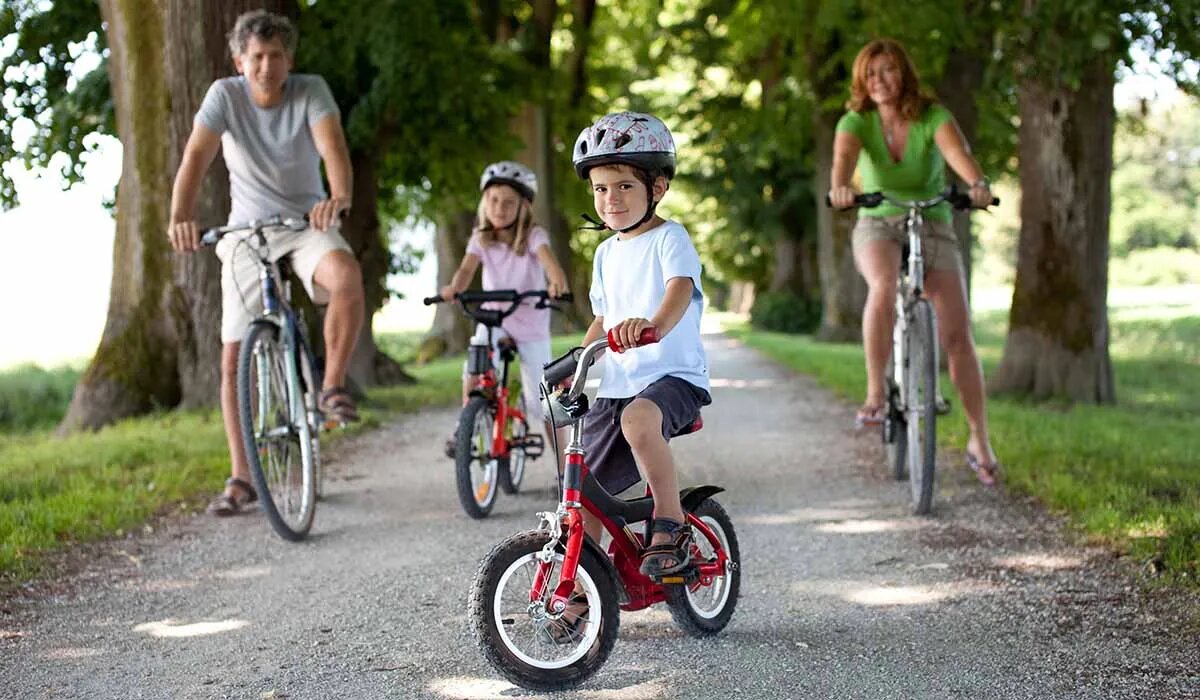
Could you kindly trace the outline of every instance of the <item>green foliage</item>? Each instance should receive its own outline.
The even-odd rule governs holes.
[[[1076,406],[1068,409],[1007,399],[990,399],[988,405],[992,439],[1006,468],[1004,488],[1034,496],[1056,511],[1065,512],[1083,532],[1112,543],[1173,579],[1195,585],[1200,577],[1200,474],[1196,467],[1195,417],[1200,409],[1200,326],[1194,287],[1174,295],[1159,295],[1135,305],[1117,306],[1112,323],[1112,350],[1119,406]],[[743,326],[731,330],[750,345],[798,371],[808,373],[850,401],[860,401],[866,382],[860,346],[818,343],[809,338],[751,331]],[[997,312],[976,318],[976,336],[986,371],[996,368],[1003,342],[1007,313]],[[950,451],[962,450],[968,435],[960,409],[938,423],[940,445]],[[939,468],[949,468],[948,459],[942,458]]]
[[[30,365],[7,370],[0,374],[0,434],[52,427],[63,418],[73,394],[75,385],[80,375],[80,370],[66,366],[48,370],[34,365]]]
[[[64,188],[81,181],[92,134],[116,134],[115,121],[105,61],[81,75],[76,75],[78,59],[84,55],[107,54],[98,3],[88,0],[47,3],[28,0],[10,0],[0,10],[0,37],[13,44],[13,51],[0,62],[0,94],[5,95],[4,108],[0,108],[0,165],[19,160],[25,168],[50,166],[55,155],[63,154],[67,159],[61,170]],[[0,166],[0,209],[12,208],[18,204],[13,181]],[[28,134],[28,144],[18,143],[22,134]]]
[[[804,297],[794,293],[786,292],[764,292],[757,295],[750,313],[750,321],[752,326],[758,329],[792,334],[813,332],[819,327],[822,316],[822,305],[820,301]]]

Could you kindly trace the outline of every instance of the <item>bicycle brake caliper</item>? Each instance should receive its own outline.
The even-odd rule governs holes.
[[[554,512],[538,512],[537,516],[542,519],[537,530],[547,530],[551,535],[547,542],[537,556],[539,560],[545,563],[550,563],[554,557],[554,550],[562,536],[562,521],[566,514],[565,509],[561,506]]]

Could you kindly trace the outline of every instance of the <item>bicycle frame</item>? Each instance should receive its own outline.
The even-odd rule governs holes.
[[[492,398],[495,405],[495,419],[493,425],[492,444],[490,454],[497,458],[509,457],[512,447],[505,432],[510,421],[517,420],[526,421],[526,414],[509,402],[510,394],[508,387],[509,366],[512,358],[502,356],[502,366],[500,378],[496,377],[494,350],[492,344],[493,328],[488,326],[488,347],[489,367],[483,374],[479,375],[476,385],[471,394]]]
[[[898,202],[888,199],[895,204],[906,206],[905,227],[908,240],[908,253],[906,267],[902,267],[895,300],[895,323],[893,329],[893,379],[900,390],[900,401],[903,406],[909,406],[909,388],[903,380],[905,360],[905,341],[908,331],[908,310],[916,300],[924,297],[924,279],[925,273],[922,243],[920,233],[924,224],[923,209],[936,205],[945,199],[944,194],[929,200],[913,202]],[[933,339],[934,367],[940,367],[940,350],[937,331],[937,319],[934,313],[932,327]],[[940,397],[940,376],[935,376],[935,390]]]
[[[599,547],[599,543],[590,543],[585,533],[582,512],[586,511],[598,519],[612,539],[608,552],[626,596],[620,606],[623,611],[639,610],[664,600],[663,583],[684,583],[697,588],[711,583],[725,572],[729,564],[728,555],[714,532],[702,521],[685,508],[687,524],[695,528],[712,545],[716,560],[697,563],[694,578],[680,575],[663,578],[659,584],[640,572],[639,567],[645,546],[623,520],[619,522],[597,501],[616,500],[604,490],[589,472],[581,442],[582,422],[582,414],[571,424],[571,438],[567,448],[561,498],[556,512],[539,514],[552,536],[539,558],[540,562],[530,593],[531,604],[543,600],[551,573],[555,546],[563,537],[565,524],[566,544],[558,583],[548,602],[547,611],[552,615],[562,615],[574,590],[580,554],[585,546]],[[598,353],[609,346],[609,339],[601,338],[583,350],[565,403],[573,403],[578,400],[586,382],[588,368]]]

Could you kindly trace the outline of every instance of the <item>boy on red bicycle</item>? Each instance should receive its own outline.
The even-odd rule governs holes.
[[[667,440],[696,421],[702,406],[711,402],[707,362],[699,331],[703,301],[700,260],[684,226],[656,215],[655,208],[667,191],[675,170],[675,147],[669,129],[652,115],[624,112],[607,115],[582,131],[573,148],[573,162],[578,176],[591,184],[599,226],[616,233],[601,243],[595,253],[590,298],[595,317],[584,338],[583,346],[610,332],[623,349],[634,348],[643,329],[655,327],[661,340],[632,352],[609,353],[596,401],[583,423],[583,445],[596,478],[610,493],[619,493],[639,481],[639,464],[654,498],[653,538],[639,569],[648,576],[659,577],[681,571],[689,565],[691,528],[685,526],[674,462]],[[598,542],[602,530],[599,522],[585,516],[588,534]]]

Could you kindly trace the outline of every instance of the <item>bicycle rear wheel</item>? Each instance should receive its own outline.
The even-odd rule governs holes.
[[[502,490],[508,494],[517,494],[524,477],[528,458],[528,454],[525,442],[529,434],[527,419],[510,418],[510,441],[512,446],[508,458],[499,462],[499,483]],[[524,393],[519,393],[516,406],[524,416],[528,417],[528,408]]]
[[[302,401],[299,371],[294,361],[290,361],[280,340],[280,329],[273,323],[258,320],[249,328],[240,347],[237,376],[237,391],[242,437],[247,460],[264,511],[272,527],[281,537],[293,541],[303,539],[311,527],[315,512],[316,490],[316,465],[308,414]]]
[[[886,451],[887,463],[895,480],[900,481],[908,478],[906,457],[907,451],[907,434],[900,389],[894,375],[895,356],[889,355],[886,371],[887,399],[885,407],[886,414],[882,426],[882,438]]]
[[[491,455],[492,439],[496,415],[495,408],[489,399],[478,396],[472,398],[462,410],[456,435],[455,470],[458,495],[464,510],[471,518],[480,519],[487,517],[495,502],[499,476],[499,462]]]
[[[906,462],[908,463],[914,513],[924,515],[931,509],[935,479],[937,402],[936,379],[936,339],[934,335],[934,316],[931,304],[926,299],[916,299],[909,309],[905,379],[906,384],[905,431]]]

